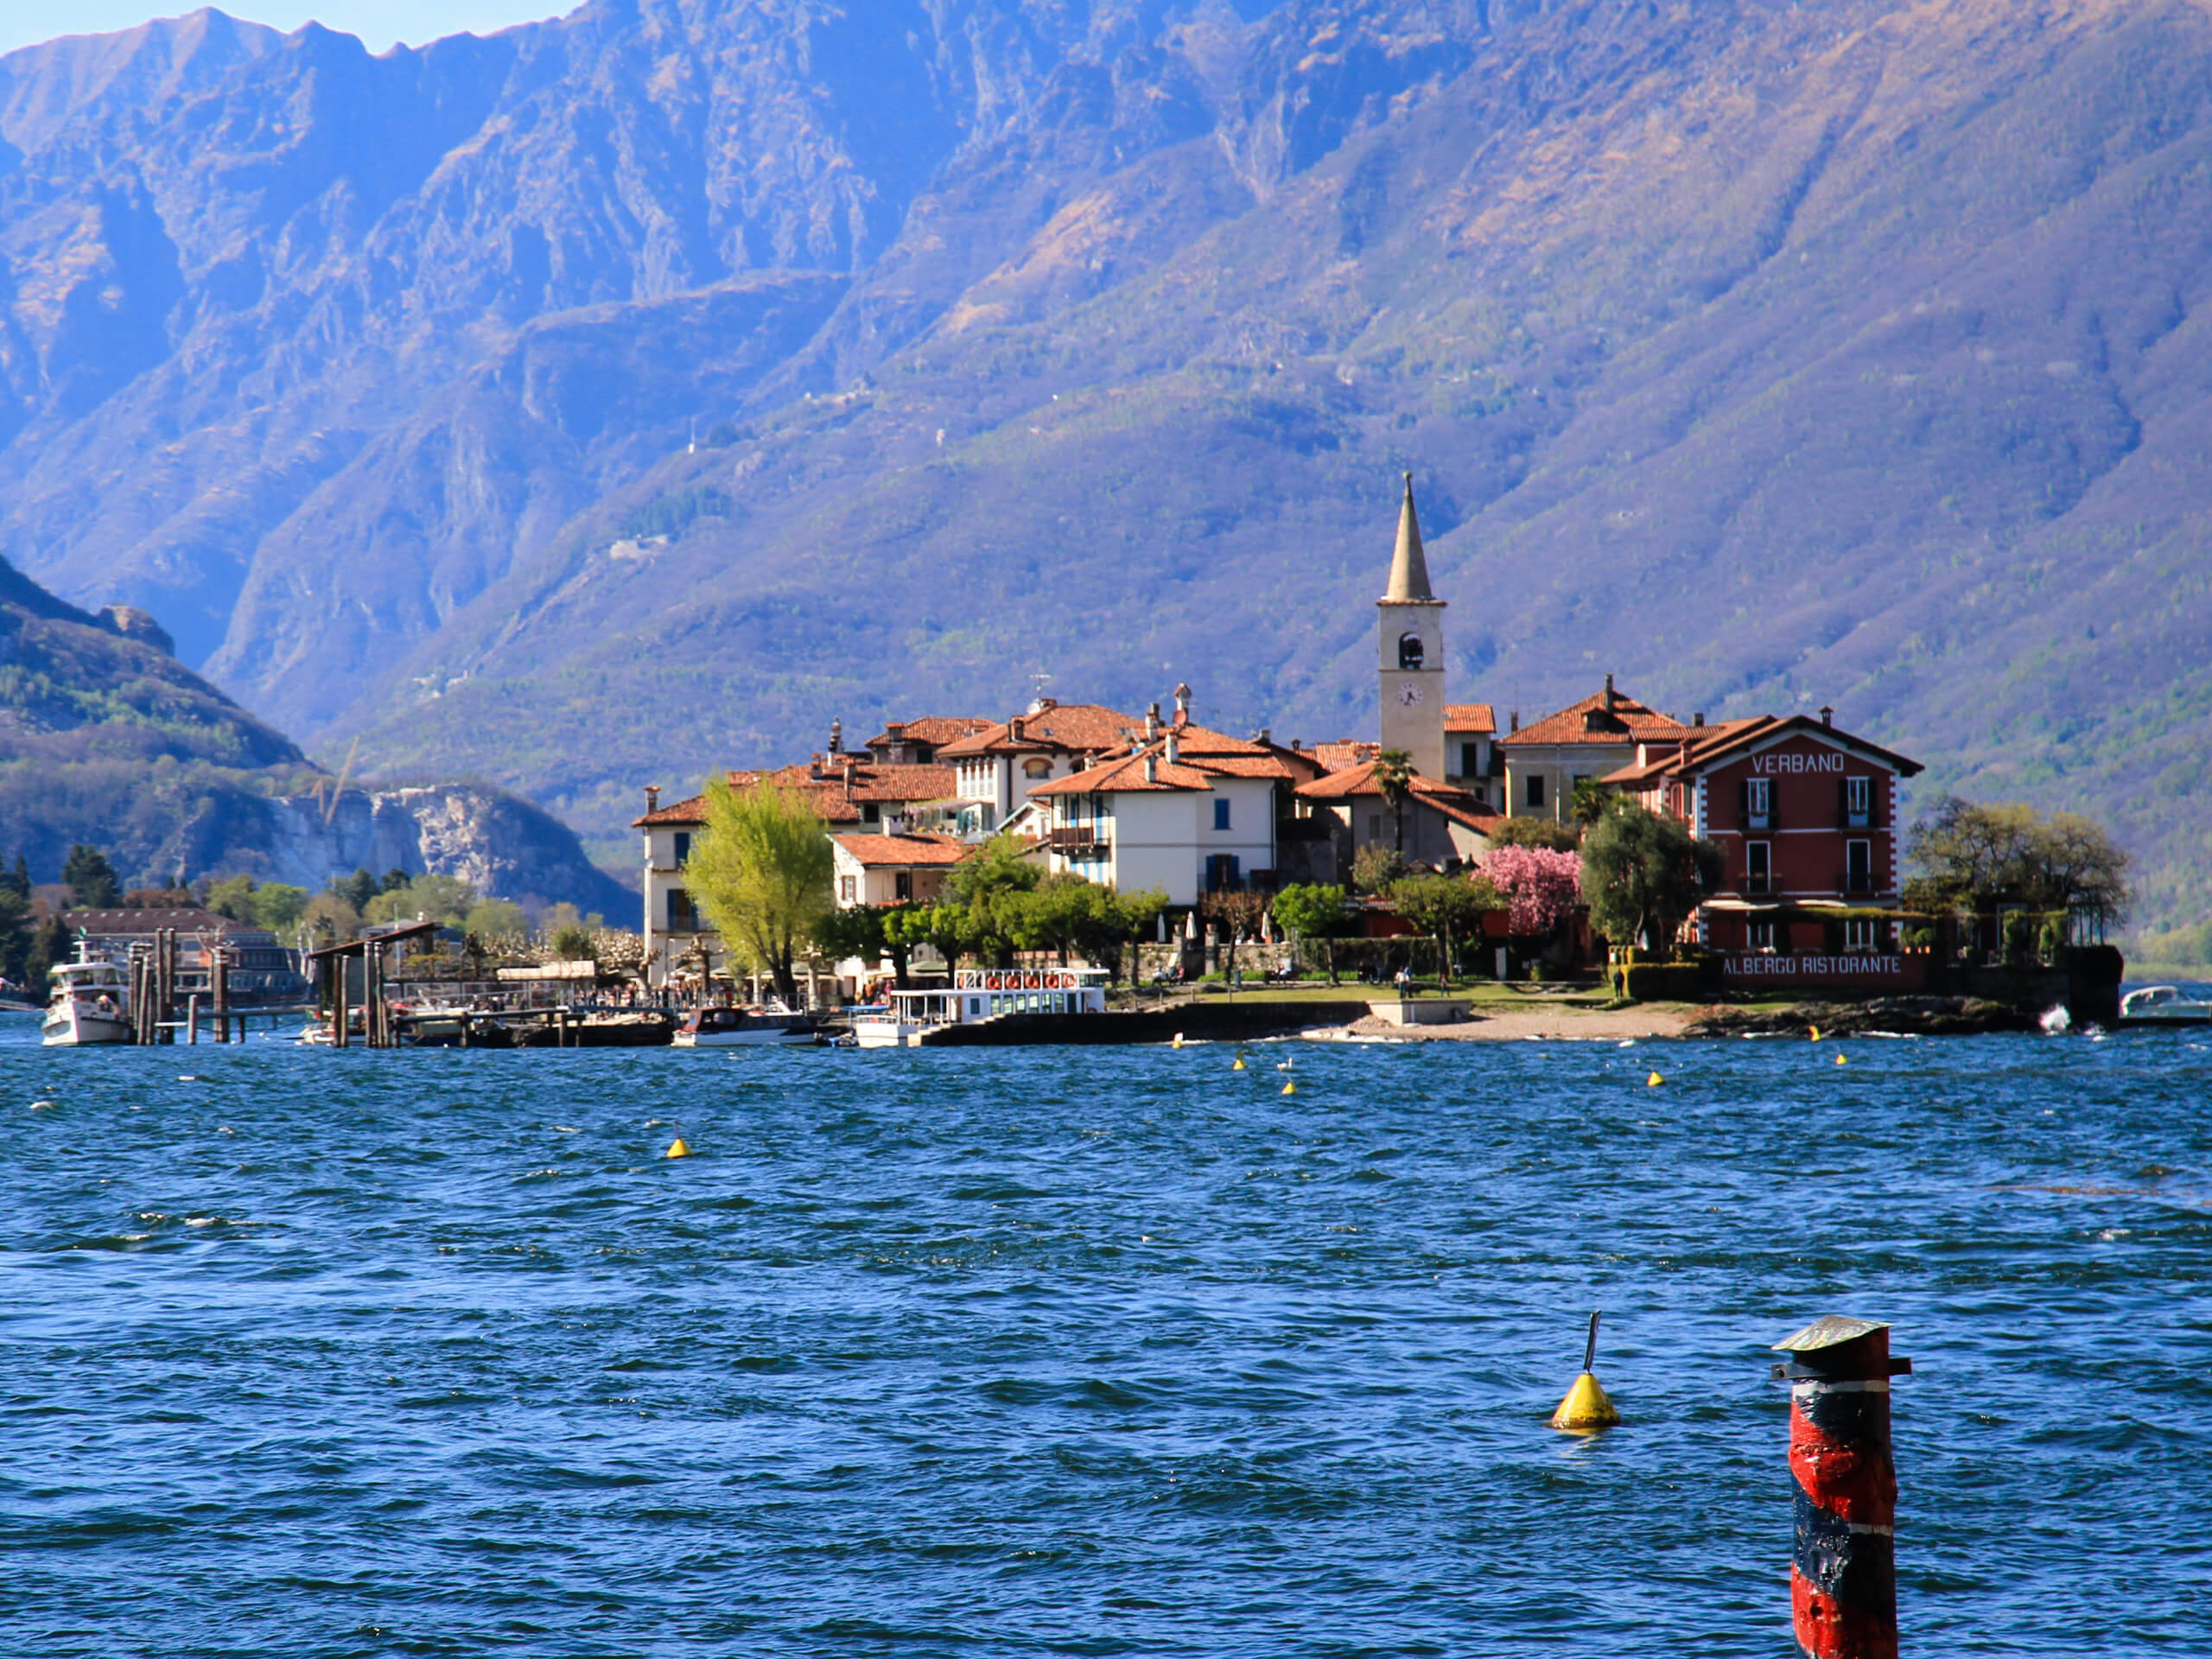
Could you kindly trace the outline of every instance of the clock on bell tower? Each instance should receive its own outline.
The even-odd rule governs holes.
[[[1385,595],[1378,602],[1378,667],[1381,693],[1380,741],[1384,749],[1402,749],[1411,755],[1416,771],[1440,782],[1445,777],[1443,602],[1430,590],[1408,472],[1407,475],[1395,547]]]

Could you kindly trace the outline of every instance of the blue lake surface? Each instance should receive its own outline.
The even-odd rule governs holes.
[[[1822,1313],[1885,1318],[1918,1370],[1896,1393],[1902,1620],[1908,1652],[1946,1655],[2206,1653],[2212,1636],[2212,1038],[2202,1033],[1847,1043],[1758,1042],[1256,1046],[1241,1074],[1229,1049],[736,1052],[307,1052],[286,1045],[48,1052],[23,1015],[0,1027],[0,1655],[1787,1655],[1787,1392],[1768,1381],[1769,1344]],[[1606,1314],[1599,1369],[1629,1422],[1589,1441],[1548,1430],[1594,1306]]]

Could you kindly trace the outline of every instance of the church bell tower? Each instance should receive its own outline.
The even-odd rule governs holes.
[[[1441,782],[1446,775],[1444,691],[1445,684],[1442,619],[1445,604],[1431,594],[1408,472],[1388,587],[1378,604],[1378,664],[1381,696],[1379,736],[1383,749],[1402,749],[1412,756],[1414,766],[1421,775]]]

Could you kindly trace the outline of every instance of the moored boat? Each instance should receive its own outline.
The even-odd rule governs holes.
[[[54,988],[41,1027],[45,1046],[126,1045],[132,1039],[128,1006],[129,988],[123,969],[112,961],[92,954],[86,942],[79,941],[76,960],[49,969]]]
[[[920,1046],[932,1030],[948,1026],[982,1023],[1007,1015],[1023,1014],[1083,1014],[1105,1012],[1108,972],[1093,968],[1055,968],[1040,969],[961,969],[950,988],[893,991],[883,1005],[854,1010],[851,1028],[858,1047]]]
[[[2212,1001],[2190,995],[2173,985],[2152,985],[2128,992],[2121,1001],[2120,1018],[2123,1022],[2188,1024],[2212,1023]]]
[[[702,1047],[813,1045],[817,1039],[817,1023],[812,1014],[795,1012],[779,1004],[756,1007],[709,1007],[695,1010],[677,1027],[671,1040],[676,1046]]]

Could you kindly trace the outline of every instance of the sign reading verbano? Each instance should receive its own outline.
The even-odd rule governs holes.
[[[1842,754],[1832,752],[1816,753],[1796,753],[1777,752],[1754,755],[1750,761],[1753,773],[1793,773],[1813,772],[1840,773],[1846,770],[1846,759]]]
[[[1739,952],[1725,957],[1725,972],[1732,976],[1769,978],[1802,978],[1900,979],[1906,977],[1906,960],[1898,955],[1796,955]]]

